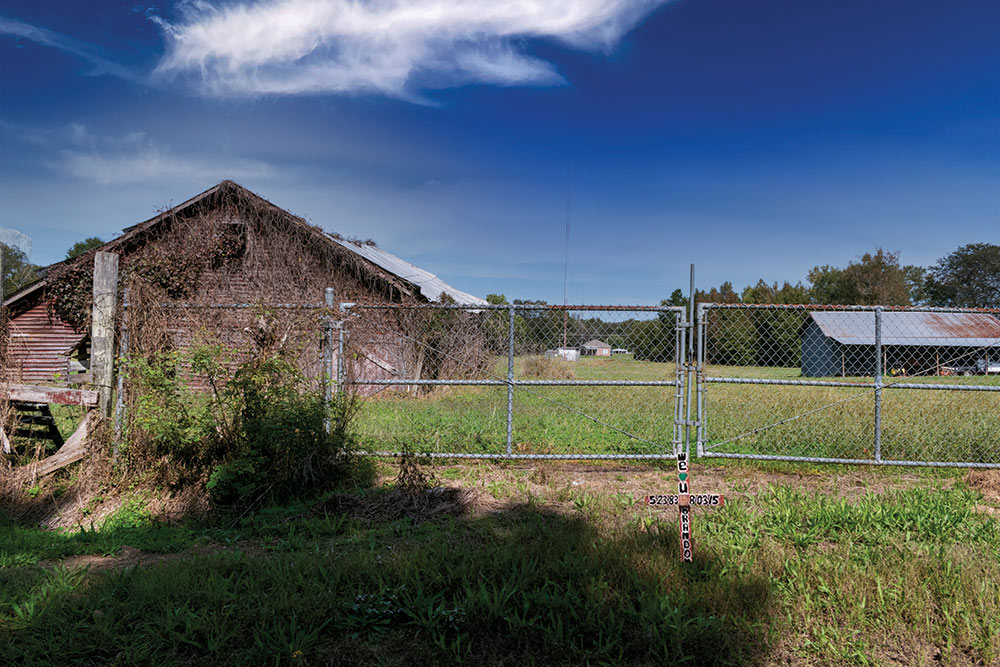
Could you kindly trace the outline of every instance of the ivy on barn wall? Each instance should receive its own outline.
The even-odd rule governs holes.
[[[314,303],[321,300],[323,288],[336,283],[339,300],[378,299],[392,302],[413,299],[413,290],[402,281],[334,243],[323,230],[275,206],[232,182],[224,182],[212,196],[180,211],[164,213],[166,217],[152,224],[149,229],[127,234],[104,249],[120,254],[120,286],[143,286],[165,300],[219,300],[235,283],[243,287],[242,300],[259,303],[298,300]],[[90,327],[94,249],[66,264],[52,268],[47,280],[46,294],[50,302],[50,312],[81,332]]]

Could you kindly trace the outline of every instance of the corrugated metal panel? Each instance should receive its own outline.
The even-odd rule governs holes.
[[[984,347],[1000,345],[1000,320],[989,314],[884,311],[882,315],[882,345],[889,345]],[[843,344],[862,345],[874,345],[875,323],[875,313],[870,311],[820,311],[809,313],[825,335]]]
[[[77,332],[71,326],[57,318],[51,318],[48,312],[48,304],[42,303],[11,319],[10,325],[10,342],[8,352],[8,368],[4,370],[7,378],[14,381],[29,382],[51,382],[58,375],[65,381],[67,372],[68,352],[77,345],[86,337],[86,333]]]
[[[485,305],[488,301],[459,290],[447,284],[435,275],[412,264],[372,244],[359,243],[334,239],[336,243],[368,260],[389,272],[417,286],[424,297],[433,302],[440,302],[442,293],[447,294],[457,303],[463,305]]]

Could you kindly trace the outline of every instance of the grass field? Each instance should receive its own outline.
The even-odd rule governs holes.
[[[706,392],[707,444],[721,452],[866,459],[873,458],[874,394],[871,388],[813,387],[709,383]],[[514,450],[520,453],[670,453],[675,388],[671,387],[517,387],[514,396]],[[506,388],[447,387],[418,398],[385,392],[368,401],[359,423],[364,446],[372,450],[399,450],[404,444],[419,451],[442,452],[504,453],[506,432]],[[1000,393],[916,390],[893,387],[883,390],[882,427],[882,459],[937,461],[1000,462]],[[671,364],[635,361],[625,355],[607,359],[585,358],[569,366],[577,380],[672,380],[674,369]],[[709,367],[705,370],[708,377],[751,377],[773,379],[802,379],[798,368]],[[885,383],[1000,384],[997,377],[887,378]],[[751,432],[809,412],[814,413],[755,433]],[[523,378],[524,359],[517,360],[516,375]],[[871,382],[871,378],[830,378],[843,381]],[[629,438],[615,428],[638,437]],[[579,413],[598,419],[600,424]]]
[[[56,533],[0,522],[0,654],[6,664],[351,664],[402,665],[423,664],[856,665],[995,665],[1000,658],[1000,532],[997,481],[950,472],[825,468],[740,464],[694,470],[695,489],[726,492],[725,508],[694,511],[695,564],[679,563],[675,513],[643,507],[641,495],[670,488],[671,472],[656,466],[613,466],[548,463],[528,466],[442,465],[431,470],[445,487],[428,494],[419,511],[393,513],[391,465],[380,464],[381,482],[372,487],[344,489],[302,503],[206,524],[159,525],[137,504],[127,504],[102,527]]]

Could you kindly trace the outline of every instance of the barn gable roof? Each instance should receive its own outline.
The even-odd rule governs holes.
[[[326,244],[339,251],[346,250],[362,258],[372,271],[397,284],[402,281],[414,288],[405,291],[418,294],[429,301],[440,301],[445,294],[457,303],[465,305],[484,305],[485,300],[452,287],[436,276],[377,247],[374,243],[346,241],[335,235],[329,234],[230,180],[226,180],[174,207],[138,224],[125,228],[120,236],[95,249],[75,258],[58,262],[39,270],[40,279],[16,292],[3,302],[9,308],[39,295],[46,285],[53,269],[80,261],[89,261],[95,251],[119,252],[141,241],[144,236],[151,233],[166,221],[178,216],[191,214],[214,201],[217,195],[235,194],[256,206],[278,215],[289,223],[313,235],[317,243]]]
[[[943,347],[977,347],[1000,346],[1000,319],[986,313],[962,313],[883,311],[882,316],[882,332],[881,341],[883,345],[933,346]],[[814,311],[809,313],[824,335],[842,344],[855,345],[875,345],[875,313],[871,311]]]

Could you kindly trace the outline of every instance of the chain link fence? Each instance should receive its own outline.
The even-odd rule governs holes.
[[[365,395],[358,428],[362,447],[373,454],[392,455],[405,450],[434,456],[477,458],[653,459],[674,457],[683,437],[685,315],[680,307],[560,306],[533,304],[466,306],[448,305],[342,304],[337,376],[340,387]]]
[[[799,461],[937,466],[1000,467],[1000,310],[974,309],[887,308],[855,306],[699,304],[697,316],[697,445],[701,456]]]

